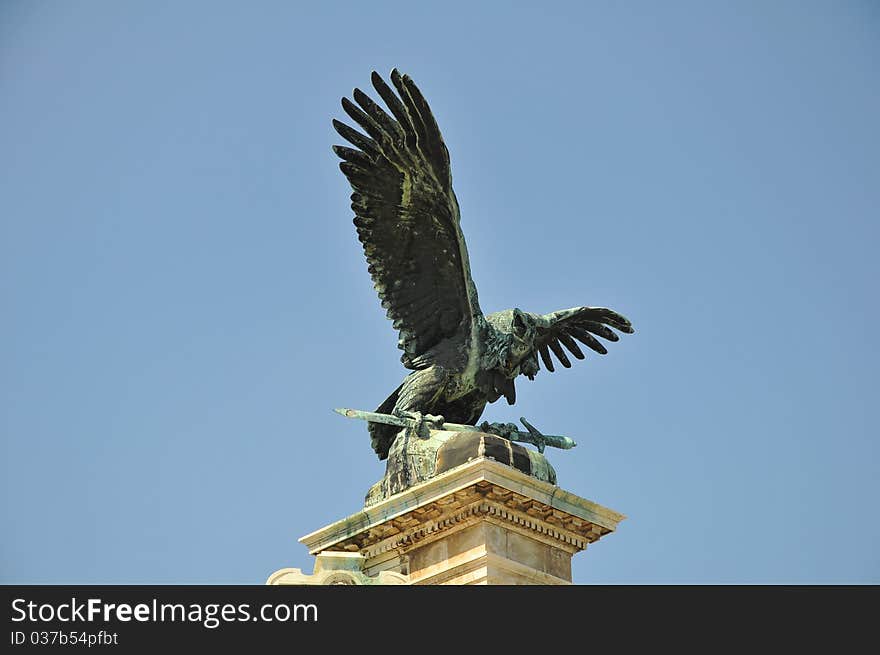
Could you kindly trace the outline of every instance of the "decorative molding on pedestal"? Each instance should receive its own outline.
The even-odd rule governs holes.
[[[284,569],[269,577],[268,584],[323,584],[333,565],[337,571],[356,571],[352,584],[433,584],[571,584],[570,557],[614,530],[625,516],[489,458],[480,457],[421,483],[299,539],[311,553],[326,560],[313,576],[305,576],[297,569]],[[340,559],[345,554],[353,559]]]

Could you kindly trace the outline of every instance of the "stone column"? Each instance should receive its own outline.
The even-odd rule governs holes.
[[[363,510],[299,539],[317,559],[314,575],[305,575],[298,569],[283,569],[270,576],[268,584],[537,584],[571,584],[571,557],[614,530],[624,516],[514,467],[513,454],[507,463],[485,456],[487,434],[467,433],[481,442],[474,452],[482,454],[444,470],[438,466],[431,477],[380,500],[373,489]],[[461,437],[456,442],[456,452],[461,452]]]

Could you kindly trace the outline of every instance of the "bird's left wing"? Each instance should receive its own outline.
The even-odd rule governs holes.
[[[480,312],[475,288],[471,278],[467,250],[459,222],[459,209],[452,187],[449,155],[429,106],[411,79],[395,70],[390,75],[397,94],[374,71],[372,75],[373,86],[388,107],[390,115],[358,88],[353,91],[354,103],[343,97],[343,110],[367,133],[362,133],[334,119],[333,124],[339,134],[357,148],[334,146],[334,151],[342,160],[340,167],[354,189],[351,198],[358,236],[363,246],[370,274],[388,317],[400,334],[399,347],[405,351],[401,359],[407,368],[419,368],[425,359],[416,360],[448,337],[469,338],[475,318]]]
[[[619,341],[619,337],[611,328],[627,333],[634,333],[630,321],[615,311],[600,307],[578,307],[555,312],[542,316],[538,324],[534,345],[548,371],[554,372],[554,364],[550,355],[551,351],[565,368],[571,367],[571,362],[562,346],[578,359],[584,359],[584,354],[577,342],[581,343],[599,354],[607,354],[607,349],[596,337],[600,337],[613,342]]]

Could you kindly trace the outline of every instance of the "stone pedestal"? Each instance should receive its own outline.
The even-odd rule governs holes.
[[[565,491],[558,486],[486,456],[478,456],[379,501],[373,492],[363,510],[299,539],[318,559],[313,575],[305,575],[298,569],[283,569],[270,576],[267,584],[571,584],[571,556],[615,530],[623,515]]]

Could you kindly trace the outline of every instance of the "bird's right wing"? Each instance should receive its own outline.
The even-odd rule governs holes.
[[[452,187],[449,155],[429,106],[411,79],[394,69],[390,75],[397,94],[374,71],[371,78],[374,87],[390,111],[390,115],[359,89],[353,90],[354,103],[343,97],[342,108],[367,134],[362,133],[334,119],[334,128],[356,148],[333,146],[334,151],[342,160],[340,167],[354,189],[351,198],[358,236],[363,246],[370,273],[384,309],[400,334],[399,347],[405,351],[401,359],[407,368],[419,368],[416,359],[447,338],[467,339],[480,309],[470,271],[467,250],[459,222],[459,209]]]

